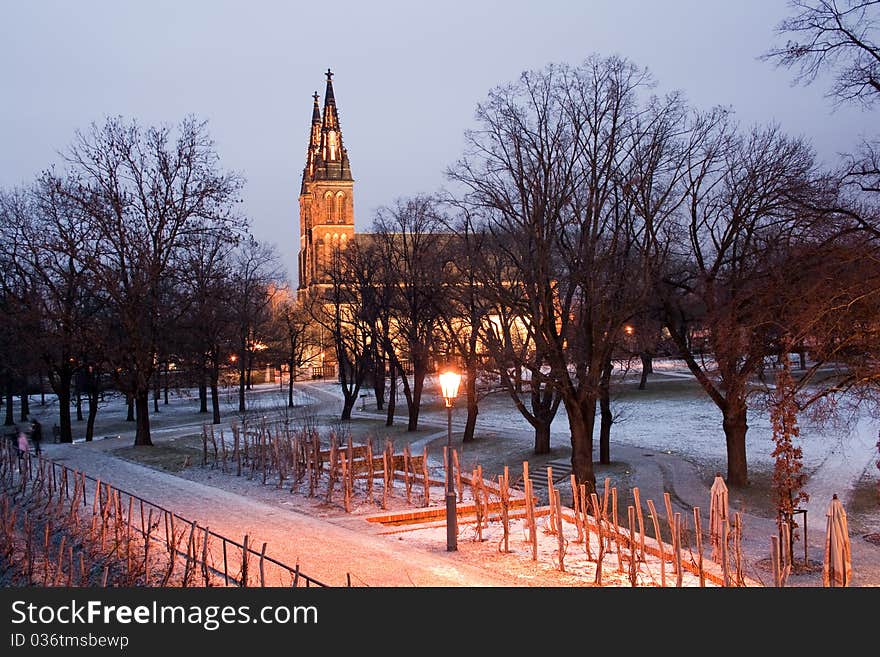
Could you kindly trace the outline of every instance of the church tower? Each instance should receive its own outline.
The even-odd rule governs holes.
[[[319,108],[319,96],[315,91],[306,161],[299,198],[300,218],[300,246],[298,266],[299,282],[298,289],[308,291],[319,285],[328,283],[327,269],[334,251],[345,247],[354,235],[353,181],[347,152],[343,144],[332,81],[333,72],[327,69],[323,113]]]

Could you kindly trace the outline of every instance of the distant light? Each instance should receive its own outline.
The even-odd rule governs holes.
[[[624,331],[626,335],[632,335],[636,332],[635,331],[634,327],[630,325],[625,325],[624,327]]]

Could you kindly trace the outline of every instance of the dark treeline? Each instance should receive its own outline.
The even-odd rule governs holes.
[[[59,400],[58,427],[62,443],[72,441],[71,405],[79,409],[85,396],[89,414],[84,438],[91,440],[101,392],[110,387],[125,395],[136,427],[135,445],[150,445],[150,393],[154,392],[153,411],[157,413],[163,380],[166,404],[170,377],[199,389],[199,408],[220,423],[218,391],[221,374],[235,371],[240,387],[240,412],[245,410],[244,394],[255,366],[270,363],[300,366],[306,338],[300,311],[295,311],[274,248],[256,242],[238,208],[242,177],[222,169],[205,124],[189,117],[175,127],[147,127],[115,118],[78,135],[65,153],[63,166],[45,171],[32,185],[4,192],[0,198],[0,260],[3,325],[1,384],[6,396],[6,424],[13,424],[12,396],[22,395],[21,420],[27,419],[27,394],[46,381]]]

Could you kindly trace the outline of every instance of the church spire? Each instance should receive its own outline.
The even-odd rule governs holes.
[[[315,174],[316,161],[320,154],[322,121],[319,103],[319,96],[316,90],[313,96],[313,104],[312,119],[310,131],[309,142],[307,150],[307,159],[303,174],[303,186],[309,180],[313,178]]]
[[[329,67],[325,74],[326,78],[326,85],[322,121],[320,131],[320,143],[316,160],[316,179],[328,179],[351,180],[351,172],[347,152],[344,147],[332,80],[333,74]]]

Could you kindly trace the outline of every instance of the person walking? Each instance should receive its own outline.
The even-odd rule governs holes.
[[[29,446],[28,439],[24,431],[16,426],[17,434],[17,442],[18,452],[19,468],[22,468],[22,461],[25,455],[29,453]]]
[[[30,439],[34,446],[35,455],[39,457],[41,453],[42,427],[40,422],[35,417],[32,422],[31,434]]]

